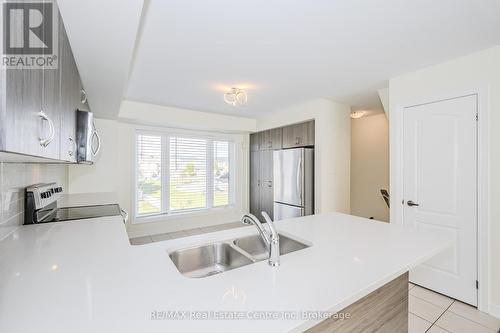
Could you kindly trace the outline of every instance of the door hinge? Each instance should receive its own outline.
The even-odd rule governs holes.
[[[479,117],[478,113],[476,113],[476,121],[478,121]]]
[[[478,291],[479,287],[479,283],[477,279],[476,281],[476,288]]]

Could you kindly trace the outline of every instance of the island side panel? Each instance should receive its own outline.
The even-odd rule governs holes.
[[[329,333],[333,332],[340,333],[368,332],[387,333],[408,333],[408,273],[406,273],[395,279],[339,312],[345,316],[349,314],[350,318],[341,320],[342,316],[333,316],[306,331],[308,333]]]

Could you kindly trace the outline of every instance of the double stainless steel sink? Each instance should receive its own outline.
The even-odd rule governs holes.
[[[201,245],[199,246],[176,250],[168,254],[170,258],[181,274],[188,277],[195,278],[201,278],[213,275],[264,260],[268,259],[269,251],[259,234],[241,238]],[[280,234],[280,256],[309,247],[310,246],[286,236]]]

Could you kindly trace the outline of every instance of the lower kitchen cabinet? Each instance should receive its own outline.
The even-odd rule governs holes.
[[[264,210],[272,219],[273,217],[273,150],[264,150],[262,151],[255,151],[250,153],[250,212],[262,221],[265,221],[261,213]]]
[[[252,151],[250,154],[250,213],[256,216],[260,216],[260,151]]]
[[[261,205],[260,210],[260,214],[257,215],[261,221],[265,221],[263,216],[262,215],[262,211],[266,212],[273,221],[274,219],[273,215],[274,213],[273,207],[274,205],[273,197],[274,199],[274,190],[272,186],[273,185],[265,185],[261,187],[260,195]]]
[[[273,150],[262,150],[260,153],[260,181],[261,185],[260,192],[260,210],[266,212],[273,219],[273,204],[274,200],[273,191]],[[262,217],[260,213],[258,218]]]

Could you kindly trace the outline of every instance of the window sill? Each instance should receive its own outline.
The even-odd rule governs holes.
[[[226,213],[237,212],[238,210],[235,205],[229,205],[220,207],[204,209],[185,211],[167,214],[161,214],[145,216],[137,216],[133,219],[132,224],[138,224],[158,222],[172,220],[184,219],[191,218],[195,217],[208,216],[220,213]]]

